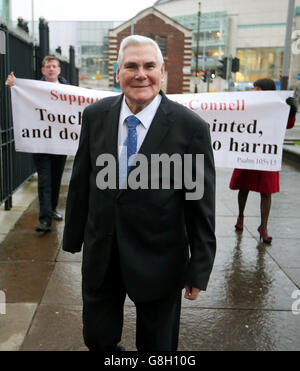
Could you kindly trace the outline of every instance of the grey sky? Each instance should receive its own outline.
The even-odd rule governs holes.
[[[11,9],[12,19],[15,20],[19,17],[23,17],[27,21],[32,21],[32,1],[34,5],[34,19],[37,20],[41,17],[44,17],[47,21],[56,20],[126,20],[136,15],[137,13],[145,8],[152,6],[157,1],[153,0],[71,0],[11,0]]]

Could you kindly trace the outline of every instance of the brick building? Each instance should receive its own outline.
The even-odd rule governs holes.
[[[117,57],[120,44],[123,38],[132,34],[137,34],[153,38],[159,45],[162,51],[164,57],[166,73],[165,81],[162,88],[166,94],[177,94],[190,92],[191,67],[192,49],[192,31],[167,16],[153,7],[150,7],[140,12],[133,18],[127,21],[115,28],[109,31],[109,86],[114,87],[114,71],[116,68]]]

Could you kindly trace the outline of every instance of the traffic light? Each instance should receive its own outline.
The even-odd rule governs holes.
[[[201,79],[203,82],[207,82],[207,71],[202,71],[202,74]]]
[[[239,62],[240,62],[239,58],[236,57],[232,59],[232,72],[234,72],[234,73],[239,71]]]
[[[221,64],[222,65],[217,68],[218,72],[218,76],[224,79],[226,79],[227,75],[227,64],[228,58],[226,57],[221,60],[218,61],[221,63]]]
[[[213,70],[210,70],[210,78],[213,79],[216,77],[216,73],[215,69],[211,69]]]

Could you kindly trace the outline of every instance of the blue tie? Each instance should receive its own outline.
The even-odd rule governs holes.
[[[128,126],[128,135],[124,145],[127,145],[127,174],[129,171],[130,165],[128,161],[129,161],[130,156],[134,155],[137,151],[137,131],[136,129],[137,125],[141,123],[139,119],[133,115],[129,115],[125,120]]]
[[[119,161],[119,187],[122,188],[126,180],[128,173],[130,169],[130,165],[128,162],[129,157],[137,152],[137,133],[136,128],[140,121],[135,116],[131,115],[126,118],[125,121],[128,126],[128,135],[124,142],[123,147]]]

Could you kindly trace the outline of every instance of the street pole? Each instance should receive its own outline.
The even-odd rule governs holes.
[[[210,78],[211,74],[211,70],[209,69],[207,72],[207,92],[209,92],[210,83],[211,81],[210,82],[211,76]]]
[[[32,16],[32,39],[34,40],[35,33],[34,30],[34,0],[31,0],[31,4]]]
[[[227,82],[227,90],[230,91],[231,91],[231,85],[230,87],[231,81],[231,79],[232,75],[231,77],[232,65],[232,55],[230,55],[227,60],[226,78]]]
[[[286,29],[285,44],[282,73],[281,82],[281,90],[287,90],[288,86],[289,73],[291,56],[291,38],[293,22],[295,5],[295,0],[289,0],[288,10],[287,23]]]
[[[200,18],[201,14],[200,10],[201,6],[201,2],[199,2],[198,5],[199,8],[198,13],[197,30],[197,35],[196,52],[196,80],[194,92],[197,93],[198,91],[197,84],[198,66],[199,47],[200,37]]]

